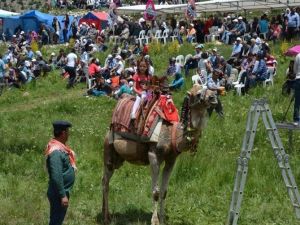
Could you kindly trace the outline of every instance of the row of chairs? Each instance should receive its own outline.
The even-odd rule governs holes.
[[[264,81],[263,82],[263,87],[267,87],[265,86],[269,85],[273,86],[274,82],[274,80],[273,80],[276,75],[276,68],[274,67],[268,67],[268,72],[267,70],[268,76],[269,78]],[[242,89],[245,88],[245,84],[244,83],[240,83],[241,77],[244,71],[242,69],[239,74],[237,79],[234,83],[233,81],[234,88],[235,88],[238,95],[241,96],[242,94]]]
[[[172,35],[169,34],[171,34],[170,30],[166,29],[164,31],[160,30],[156,30],[154,36],[152,30],[148,30],[147,34],[146,34],[145,30],[141,30],[137,39],[138,40],[140,45],[141,45],[144,43],[148,44],[151,40],[154,40],[158,42],[161,41],[165,44],[166,44],[168,39],[170,38],[173,41],[177,39],[179,31],[177,30],[179,29],[174,29]]]
[[[237,69],[233,68],[231,74],[231,76],[236,77],[238,78],[231,84],[233,85],[235,89],[237,94],[240,96],[242,95],[242,89],[245,88],[245,84],[244,83],[240,83],[241,79],[241,77],[244,71],[243,70],[239,72],[238,71]],[[192,83],[195,84],[199,84],[205,88],[207,88],[207,82],[208,76],[207,71],[203,70],[201,70],[201,76],[198,74],[193,75],[192,78]],[[263,82],[263,87],[265,87],[268,85],[269,85],[273,86],[274,82],[274,78],[276,75],[276,68],[274,67],[268,67],[268,76],[269,78],[264,81]]]

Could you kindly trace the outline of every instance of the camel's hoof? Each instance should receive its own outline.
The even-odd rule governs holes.
[[[160,224],[157,213],[156,214],[154,213],[151,220],[151,225],[160,225]]]

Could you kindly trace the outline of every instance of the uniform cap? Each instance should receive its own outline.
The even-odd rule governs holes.
[[[57,120],[59,121],[55,121],[52,123],[53,125],[54,130],[66,130],[67,128],[72,127],[72,124],[70,122],[61,120]]]

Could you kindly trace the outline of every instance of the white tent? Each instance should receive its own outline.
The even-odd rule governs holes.
[[[300,0],[209,0],[211,1],[196,2],[196,12],[227,12],[247,10],[271,9],[300,6]],[[186,8],[187,4],[179,4],[175,5],[155,5],[155,10],[156,8],[157,13],[183,13]],[[140,13],[144,11],[146,6],[144,5],[136,5],[132,6],[119,7],[118,10],[121,14]]]
[[[20,13],[17,13],[4,10],[0,9],[0,17],[4,17],[15,16],[20,15]]]

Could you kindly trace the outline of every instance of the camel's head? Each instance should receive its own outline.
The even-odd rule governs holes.
[[[217,96],[215,91],[212,91],[199,85],[194,85],[190,90],[188,93],[190,97],[190,107],[193,108],[198,109],[205,108],[205,109],[216,106],[217,102]]]

